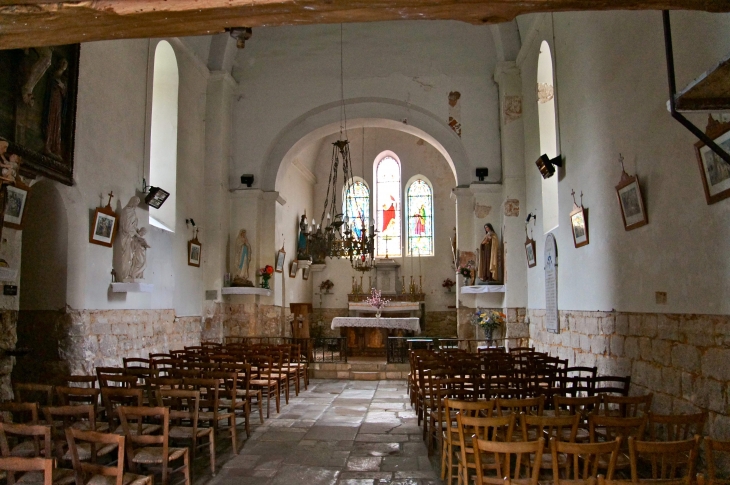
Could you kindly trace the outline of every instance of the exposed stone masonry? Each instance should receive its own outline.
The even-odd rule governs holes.
[[[291,335],[291,329],[288,323],[289,309],[271,305],[260,305],[256,303],[232,304],[216,303],[208,306],[205,311],[201,336],[201,341],[213,341],[222,343],[227,336],[270,336],[274,337]]]

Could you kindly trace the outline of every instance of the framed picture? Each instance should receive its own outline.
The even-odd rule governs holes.
[[[582,207],[578,207],[570,213],[571,224],[575,248],[584,246],[589,244],[589,238],[587,218],[588,209]]]
[[[188,241],[188,266],[200,267],[200,264],[202,252],[202,244],[198,241],[197,237]]]
[[[302,269],[303,280],[305,280],[305,281],[309,279],[311,268],[308,266]]]
[[[723,160],[713,151],[700,141],[695,144],[695,148],[698,160],[700,172],[706,199],[708,205],[713,204],[730,196],[730,165]],[[723,123],[717,122],[713,119],[710,119],[706,132],[709,137],[715,141],[721,148],[730,153],[730,123]]]
[[[117,229],[117,225],[118,217],[109,204],[105,207],[97,208],[94,215],[89,242],[108,247],[112,247]]]
[[[4,226],[20,230],[22,227],[27,200],[29,187],[17,182],[15,185],[6,185],[4,220],[3,224]]]
[[[621,210],[624,226],[626,231],[632,230],[645,225],[649,222],[645,209],[637,177],[629,175],[624,171],[620,182],[616,187],[617,194]]]
[[[275,272],[282,273],[285,261],[285,257],[286,253],[282,246],[282,248],[278,251],[276,258],[275,265]]]
[[[0,137],[9,142],[9,153],[17,154],[23,161],[20,167],[20,174],[27,176],[42,175],[68,185],[73,185],[74,144],[80,44],[22,49],[12,49],[0,51]]]
[[[293,260],[291,263],[289,276],[291,277],[289,278],[295,278],[298,270],[298,264],[297,260]]]
[[[525,245],[526,255],[528,267],[531,268],[536,266],[536,244],[534,240],[527,238]]]

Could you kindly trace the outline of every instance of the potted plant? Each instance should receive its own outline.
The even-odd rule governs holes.
[[[447,278],[443,281],[442,286],[443,287],[445,287],[450,294],[452,290],[452,289],[456,284],[454,281],[449,278]]]
[[[269,283],[269,279],[270,279],[274,272],[274,268],[270,265],[266,265],[266,266],[258,270],[258,274],[262,279],[260,287],[266,289],[270,289]]]
[[[467,265],[465,266],[460,266],[458,269],[458,273],[465,278],[464,285],[468,286],[472,277],[473,270],[471,266]]]
[[[382,298],[382,295],[380,291],[374,288],[371,291],[371,296],[364,301],[369,304],[376,309],[376,318],[380,318],[381,314],[381,310],[390,302],[390,300]]]
[[[484,330],[485,338],[490,344],[493,339],[493,331],[505,323],[506,317],[504,313],[494,310],[482,309],[478,308],[472,317],[472,323],[479,326]]]
[[[322,281],[319,286],[320,292],[321,293],[330,293],[330,290],[334,287],[334,283],[330,280],[329,279]]]

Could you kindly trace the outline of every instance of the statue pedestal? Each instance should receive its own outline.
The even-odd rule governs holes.
[[[154,285],[145,283],[137,282],[128,282],[126,283],[111,283],[112,292],[117,293],[129,293],[133,292],[152,293],[154,289]]]

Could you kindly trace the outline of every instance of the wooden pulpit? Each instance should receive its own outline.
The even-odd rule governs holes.
[[[290,303],[290,311],[293,318],[291,323],[292,327],[292,336],[295,338],[310,338],[310,316],[313,312],[312,303]]]

